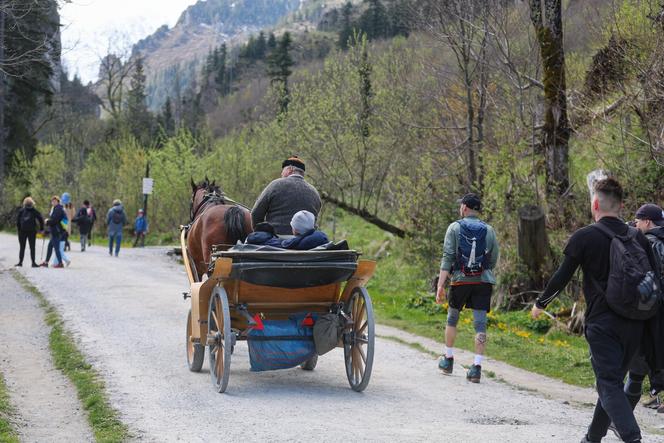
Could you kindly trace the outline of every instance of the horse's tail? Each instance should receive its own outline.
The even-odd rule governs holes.
[[[233,206],[227,210],[224,216],[224,223],[226,228],[228,244],[236,244],[239,239],[243,243],[246,238],[244,226],[244,214],[242,210],[239,206]]]

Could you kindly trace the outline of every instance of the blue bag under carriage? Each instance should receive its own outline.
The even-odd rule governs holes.
[[[303,316],[295,316],[287,320],[263,320],[263,329],[252,329],[247,336],[250,360],[251,370],[255,372],[291,368],[297,366],[314,357],[316,353],[313,338],[313,328],[309,326],[302,326]]]

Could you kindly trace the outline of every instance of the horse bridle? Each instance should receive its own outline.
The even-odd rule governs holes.
[[[192,208],[191,217],[192,219],[190,223],[191,225],[195,221],[200,210],[206,205],[211,203],[214,204],[225,204],[225,197],[223,193],[218,193],[216,189],[211,192],[207,192],[205,193],[201,202],[194,211],[192,201]]]

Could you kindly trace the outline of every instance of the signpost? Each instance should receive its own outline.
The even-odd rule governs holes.
[[[148,200],[148,196],[152,193],[154,184],[154,180],[151,178],[149,178],[150,172],[150,166],[148,161],[146,168],[145,178],[143,178],[143,184],[142,184],[144,199],[144,203],[143,207],[144,215],[147,220]]]

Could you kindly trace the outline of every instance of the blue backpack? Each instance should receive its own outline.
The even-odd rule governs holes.
[[[457,252],[457,259],[455,269],[461,271],[464,275],[469,277],[480,276],[485,268],[484,266],[486,254],[486,245],[487,225],[481,221],[471,221],[464,219],[458,221],[460,227]]]

